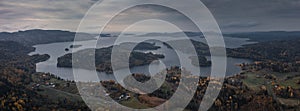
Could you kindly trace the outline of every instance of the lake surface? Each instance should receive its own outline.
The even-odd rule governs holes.
[[[92,75],[95,71],[73,68],[75,69],[69,68],[62,68],[56,67],[57,62],[57,58],[73,51],[65,51],[65,48],[68,48],[71,50],[76,51],[82,50],[88,48],[94,48],[93,44],[96,44],[97,40],[91,40],[87,41],[80,41],[75,45],[82,45],[81,47],[75,48],[69,48],[73,43],[74,42],[63,42],[47,44],[35,45],[36,50],[28,55],[39,54],[49,54],[51,58],[46,61],[37,63],[36,67],[37,72],[48,72],[67,80],[74,80],[73,70],[82,73],[80,74],[85,74],[81,80],[86,81],[95,81],[99,80]],[[151,50],[151,52],[158,54],[164,54],[166,57],[160,60],[165,64],[151,64],[151,66],[149,69],[149,65],[141,66],[134,67],[130,69],[132,73],[140,73],[149,74],[149,72],[154,73],[158,72],[162,65],[164,65],[167,67],[181,65],[177,62],[178,59],[177,55],[172,49],[168,48],[159,41],[155,41],[156,45],[162,47],[157,50]],[[247,59],[227,58],[227,70],[226,75],[228,76],[233,75],[238,73],[242,70],[236,65],[242,63],[251,63],[252,61]],[[227,48],[235,48],[243,46],[241,45],[250,44],[254,42],[248,42],[247,39],[224,37],[225,43]],[[100,38],[98,41],[97,48],[107,47],[112,45],[116,39],[115,37],[109,37],[105,38]],[[115,79],[113,74],[107,74],[103,72],[97,72],[98,76],[100,80],[113,80]],[[201,73],[200,71],[201,76],[206,76],[210,74],[211,67],[200,67]],[[192,38],[193,40],[200,41],[205,43],[205,38]],[[200,68],[195,66],[192,69]],[[191,60],[187,60],[186,62],[191,62]],[[118,71],[122,72],[122,69],[118,70]],[[184,54],[186,53],[180,52],[178,52]],[[148,51],[142,51],[145,52],[150,52]],[[129,74],[124,74],[125,76]]]

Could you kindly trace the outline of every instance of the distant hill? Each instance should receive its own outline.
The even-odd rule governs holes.
[[[252,32],[238,33],[224,34],[224,36],[234,37],[239,38],[248,38],[252,41],[263,42],[270,41],[274,41],[274,40],[278,41],[285,40],[289,40],[300,39],[300,31],[289,31],[291,32],[285,31],[270,31],[268,32]]]
[[[26,45],[30,46],[40,44],[44,44],[58,42],[64,42],[73,41],[76,33],[74,32],[65,31],[57,30],[47,30],[33,29],[35,30],[31,30],[15,32],[11,33],[5,32],[0,33],[0,41],[13,41]],[[94,39],[95,35],[91,34],[83,33],[79,33],[80,35],[85,37],[87,38],[83,40],[89,40]]]
[[[31,46],[39,44],[44,44],[58,42],[64,42],[73,41],[76,33],[74,32],[58,30],[48,30],[32,29],[34,30],[20,31],[11,33],[7,32],[0,32],[0,41],[13,41],[26,45]],[[300,31],[269,31],[267,32],[249,32],[233,33],[223,34],[223,36],[238,38],[248,38],[252,41],[261,42],[272,41],[289,40],[300,39]],[[173,37],[182,37],[183,33],[187,35],[189,37],[203,37],[203,33],[202,32],[175,32],[173,33],[149,33],[142,35],[137,35],[140,37],[160,37],[164,36]],[[86,37],[82,40],[88,40],[95,39],[96,34],[80,33],[78,34],[81,36]],[[107,34],[105,36],[110,37],[113,35]]]
[[[296,39],[294,40],[290,40],[274,41],[262,42],[254,44],[244,45],[244,47],[233,49],[228,49],[227,52],[228,56],[232,57],[245,58],[262,61],[261,60],[283,61],[288,62],[292,62],[299,61],[300,59],[300,49],[299,51],[300,43],[300,39]]]
[[[235,33],[231,33],[223,34],[224,37],[244,38],[248,38],[252,41],[261,42],[272,41],[289,40],[300,39],[300,31],[269,31],[265,32],[247,32]],[[203,33],[199,32],[173,32],[175,33],[149,33],[142,35],[138,35],[141,37],[160,37],[164,36],[173,37],[182,37],[183,35],[183,33],[187,35],[189,37],[203,37]],[[209,32],[208,34],[214,34],[213,32]]]
[[[177,37],[182,37],[183,35],[183,33],[187,36],[190,37],[192,37],[199,36],[197,37],[202,36],[204,35],[200,32],[173,32],[175,33],[149,33],[142,35],[138,35],[141,37],[151,37],[162,36]]]

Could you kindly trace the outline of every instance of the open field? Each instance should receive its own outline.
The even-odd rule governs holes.
[[[251,89],[254,90],[259,90],[260,86],[264,85],[265,81],[265,79],[261,77],[259,78],[256,77],[256,74],[252,73],[245,73],[247,74],[243,74],[247,77],[244,79],[242,79],[243,83]]]

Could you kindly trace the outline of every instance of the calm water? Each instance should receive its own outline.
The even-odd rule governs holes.
[[[57,58],[72,51],[65,52],[65,48],[69,48],[73,42],[59,42],[61,43],[44,44],[33,46],[37,49],[28,55],[37,54],[50,54],[50,59],[46,61],[37,64],[37,72],[48,72],[56,75],[64,79],[70,80],[74,80],[73,71],[82,72],[80,73],[85,75],[80,80],[87,81],[97,81],[96,77],[92,75],[96,71],[81,69],[61,68],[56,67],[57,62]],[[165,46],[160,42],[156,42],[156,45],[163,47],[157,50],[150,51],[158,54],[163,54],[167,57],[161,60],[165,65],[167,67],[179,65],[177,56],[175,52],[171,49],[170,49]],[[227,58],[227,70],[226,75],[228,76],[239,73],[241,69],[235,65],[242,63],[250,63],[252,60],[232,58]],[[148,72],[155,73],[159,71],[156,69],[160,69],[163,64],[151,64],[150,69],[148,65],[144,66],[140,66],[131,68],[131,73],[139,73],[150,74]],[[253,42],[248,42],[247,39],[243,39],[235,38],[225,37],[226,47],[229,48],[235,48],[240,47],[245,44],[250,44]],[[112,38],[102,38],[98,41],[97,48],[103,47],[107,47],[112,45],[116,38],[110,37]],[[76,48],[71,49],[76,51],[88,48],[94,48],[92,45],[96,43],[96,40],[92,40],[88,41],[83,41],[76,43],[83,46]],[[113,74],[108,74],[101,72],[97,72],[98,76],[100,80],[113,80],[114,78]],[[200,67],[201,75],[204,76],[210,75],[210,71],[211,67]],[[205,38],[196,38],[198,39],[193,39],[198,41],[205,42]],[[199,68],[195,66],[191,69]],[[186,62],[191,62],[191,60],[187,60]],[[122,69],[117,71],[122,72]],[[186,53],[178,52],[184,54]],[[129,74],[124,74],[125,76]],[[186,54],[187,56],[190,54]]]

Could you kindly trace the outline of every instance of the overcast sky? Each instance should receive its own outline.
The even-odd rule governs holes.
[[[300,29],[300,0],[201,0],[209,9],[215,17],[223,32],[238,32],[261,31],[272,31],[276,30],[291,31],[296,31]],[[94,4],[96,0],[0,0],[0,31],[13,31],[33,29],[54,29],[76,31],[80,21],[90,7]],[[157,16],[163,18],[174,15],[171,10],[167,10],[162,8],[152,7],[140,7],[130,11],[130,14],[134,14],[142,16]],[[135,30],[138,31],[145,32],[145,29],[153,29],[158,28],[165,29],[161,26],[157,27],[157,24],[148,24],[146,23]],[[178,17],[171,17],[178,22],[185,23],[186,19],[184,17],[176,16]],[[94,32],[98,29],[94,29],[95,26],[86,27],[86,31],[90,32]],[[131,16],[121,18],[123,24],[129,21]],[[113,4],[108,4],[105,12],[109,13]],[[190,10],[198,10],[195,7],[183,6]],[[105,17],[105,14],[100,16]]]

